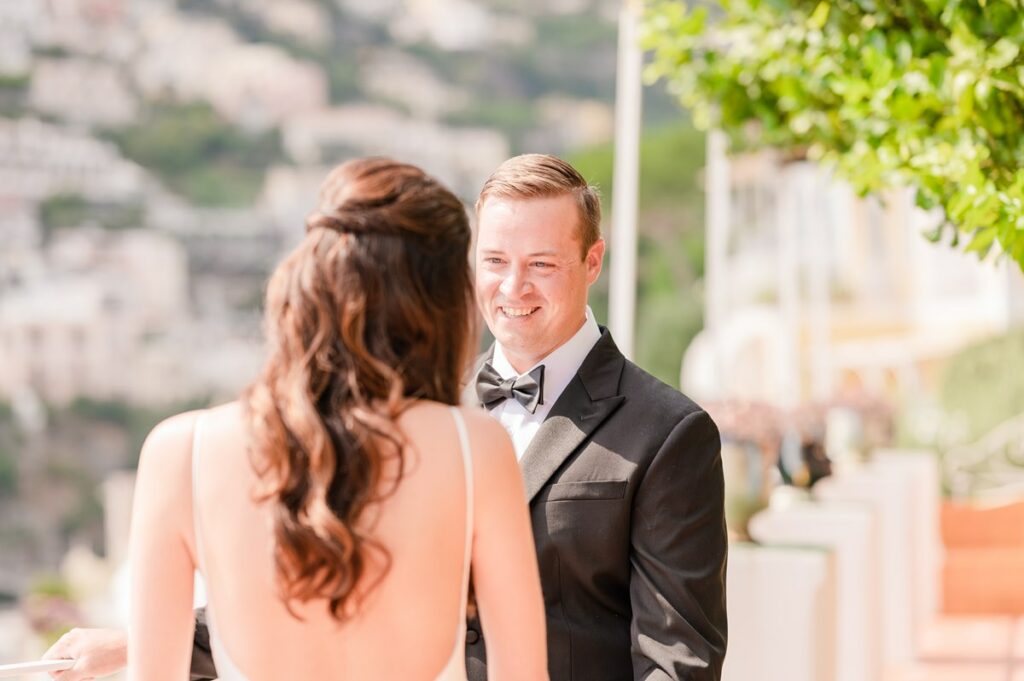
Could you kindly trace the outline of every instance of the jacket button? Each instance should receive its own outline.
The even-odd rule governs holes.
[[[476,643],[480,640],[480,636],[479,632],[474,629],[468,628],[466,634],[466,643],[471,645]]]

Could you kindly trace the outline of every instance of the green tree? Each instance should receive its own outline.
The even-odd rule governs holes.
[[[0,444],[0,501],[15,494],[18,489],[18,470],[15,455],[2,444]]]
[[[968,442],[977,440],[1003,422],[1024,412],[1024,330],[1017,330],[1007,334],[983,340],[962,350],[952,357],[944,370],[940,393],[941,405],[946,413],[959,415],[964,419],[967,430],[965,437]]]
[[[937,240],[952,231],[952,242],[984,257],[997,245],[1024,269],[1024,33],[1024,10],[1018,0],[770,0],[721,0],[721,12],[698,3],[657,0],[645,15],[645,45],[655,53],[647,75],[665,80],[701,128],[721,127],[740,145],[770,145],[831,164],[862,194],[901,184],[915,189],[919,206],[942,209],[946,222],[928,237]]]
[[[18,477],[19,473],[16,456],[16,452],[19,444],[16,435],[12,406],[7,402],[0,400],[0,502],[16,494],[18,490]]]
[[[31,82],[31,76],[27,74],[15,75],[0,75],[0,116],[15,118],[22,116],[26,107],[26,102]]]
[[[38,215],[43,231],[43,241],[47,243],[55,231],[62,229],[75,228],[87,223],[92,223],[109,230],[121,230],[137,228],[143,226],[145,219],[145,207],[137,203],[108,203],[92,202],[77,194],[69,193],[60,193],[49,196],[38,204]]]
[[[264,169],[283,158],[278,132],[249,133],[235,127],[220,117],[207,103],[195,102],[186,104],[157,103],[152,105],[137,125],[110,134],[126,156],[157,173],[169,187],[202,206],[247,205],[255,198],[261,186]]]

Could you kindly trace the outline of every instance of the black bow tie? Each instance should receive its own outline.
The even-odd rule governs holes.
[[[479,399],[484,406],[490,409],[496,406],[506,399],[514,399],[531,413],[535,413],[537,406],[543,404],[543,389],[544,365],[538,366],[526,375],[503,379],[489,362],[485,362],[477,375],[476,384],[476,392]]]

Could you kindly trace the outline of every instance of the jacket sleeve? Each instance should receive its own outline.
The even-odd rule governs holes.
[[[716,426],[704,411],[698,410],[685,416],[674,428],[653,459],[637,491],[632,525],[630,593],[632,606],[631,638],[634,678],[638,681],[715,681],[720,679],[727,638],[725,572],[728,546],[724,518],[724,495],[720,437]]]
[[[214,664],[207,625],[205,608],[200,608],[195,611],[196,619],[190,673],[190,681],[212,681],[218,677]]]

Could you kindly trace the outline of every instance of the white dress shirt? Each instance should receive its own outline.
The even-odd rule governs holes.
[[[532,414],[515,399],[506,399],[490,410],[491,415],[497,418],[511,436],[516,454],[520,460],[556,401],[576,374],[586,357],[600,338],[601,333],[591,309],[587,306],[585,323],[571,338],[533,366],[521,374],[512,367],[505,354],[500,342],[495,342],[494,351],[491,363],[498,374],[504,379],[527,374],[538,366],[544,365],[543,402]]]

